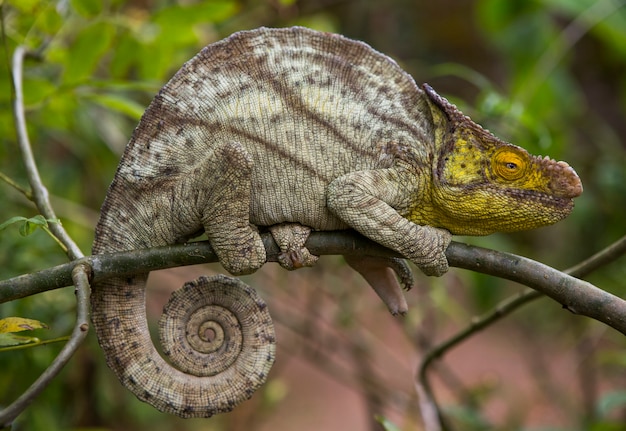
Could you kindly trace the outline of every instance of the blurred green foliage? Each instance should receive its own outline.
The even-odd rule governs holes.
[[[306,0],[178,0],[0,0],[3,38],[0,59],[0,171],[26,188],[27,180],[18,155],[11,108],[10,59],[16,46],[25,45],[32,54],[25,63],[24,86],[28,129],[41,173],[62,223],[84,251],[89,252],[98,211],[124,146],[145,107],[167,78],[203,46],[238,30],[262,26],[304,25],[361,39],[397,59],[420,82],[429,82],[471,116],[501,136],[534,152],[569,161],[579,172],[586,190],[568,221],[531,233],[494,236],[466,241],[530,256],[558,268],[571,265],[599,250],[624,234],[626,203],[626,10],[618,0],[464,0],[375,2],[352,0],[337,2]],[[236,429],[235,420],[220,417],[207,421],[176,421],[131,398],[103,369],[101,354],[92,338],[71,364],[19,420],[13,429],[47,430],[94,427],[105,429]],[[593,410],[571,411],[571,429],[618,430],[626,401],[623,389],[624,339],[610,332],[591,354],[592,371],[613,381],[614,390],[592,397]],[[477,274],[459,273],[453,278],[433,281],[429,300],[437,306],[437,321],[462,325],[512,292],[500,281]],[[41,229],[23,238],[16,229],[0,230],[0,278],[5,278],[66,262],[63,252]],[[0,405],[11,402],[44,370],[58,351],[57,345],[0,354]],[[70,333],[75,304],[68,288],[0,306],[0,316],[28,316],[50,324],[50,339]],[[549,340],[566,333],[571,347],[604,331],[599,325],[533,306],[513,318],[521,331],[540,332]],[[11,186],[0,187],[0,224],[16,216],[27,220],[37,215],[32,205]],[[479,395],[469,407],[450,406],[449,412],[461,429],[487,429]],[[614,263],[589,279],[619,295],[626,295],[626,266]],[[500,428],[492,423],[489,429],[524,429],[523,421],[514,418]],[[406,325],[407,336],[415,339],[421,327]],[[462,296],[455,289],[453,279],[464,284]],[[408,316],[407,321],[423,325],[422,317]],[[357,324],[344,326],[344,330],[359,331]],[[323,282],[334,284],[328,274]]]

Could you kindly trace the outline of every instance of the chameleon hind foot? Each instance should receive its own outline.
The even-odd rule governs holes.
[[[283,223],[269,227],[269,231],[282,252],[278,255],[278,261],[281,266],[288,270],[293,270],[301,268],[314,266],[318,259],[318,256],[312,255],[304,245],[310,234],[312,228],[296,223]]]

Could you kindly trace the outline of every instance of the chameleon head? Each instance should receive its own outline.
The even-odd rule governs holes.
[[[524,149],[502,141],[464,115],[454,106],[438,95],[430,87],[424,86],[429,97],[436,127],[435,140],[438,155],[433,170],[433,186],[431,190],[432,209],[434,220],[429,223],[447,229],[454,234],[465,235],[484,235],[496,232],[507,232],[530,229],[552,224],[568,216],[574,206],[573,199],[582,193],[582,184],[576,172],[567,163],[531,155]]]

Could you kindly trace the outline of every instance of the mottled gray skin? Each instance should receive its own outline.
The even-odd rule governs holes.
[[[360,185],[363,175],[372,175],[370,187],[383,187],[384,201],[395,208],[383,211],[393,215],[419,196],[420,184],[413,178],[394,189],[385,178],[376,178],[382,168],[394,167],[395,181],[400,182],[406,170],[396,166],[407,162],[428,165],[435,150],[429,105],[424,94],[396,63],[362,43],[301,28],[242,32],[209,46],[184,66],[154,99],[127,147],[102,210],[94,252],[134,249],[181,241],[205,229],[225,268],[233,274],[250,273],[265,263],[264,251],[254,227],[293,222],[319,230],[345,229],[352,225],[329,209],[329,200],[346,191],[329,189],[332,180],[358,172]],[[423,251],[402,253],[433,265],[440,274],[447,265],[441,253],[447,244],[445,232],[442,239]],[[397,250],[403,235],[372,232],[363,233]]]
[[[263,29],[239,33],[204,49],[181,69],[158,94],[143,117],[127,147],[104,203],[93,249],[96,254],[150,247],[183,241],[205,230],[223,266],[234,275],[253,272],[267,261],[257,228],[293,222],[321,231],[355,227],[374,240],[395,249],[434,272],[443,273],[448,266],[443,253],[451,236],[445,231],[411,224],[388,205],[409,205],[404,195],[420,188],[415,181],[393,188],[386,184],[381,191],[374,174],[371,189],[383,193],[386,209],[360,229],[329,210],[329,185],[338,178],[404,163],[403,157],[426,164],[431,153],[432,117],[423,93],[393,61],[360,42],[299,28],[276,30]],[[148,335],[144,306],[145,276],[103,283],[94,286],[93,321],[110,367],[137,396],[163,410],[183,416],[207,416],[229,408],[208,407],[219,394],[199,378],[175,370],[159,357]],[[401,294],[391,293],[401,311],[406,308]]]
[[[207,47],[182,67],[153,100],[129,142],[103,206],[93,250],[97,254],[157,246],[184,241],[205,231],[224,268],[232,274],[252,273],[267,261],[258,230],[269,228],[284,252],[280,264],[289,269],[314,263],[315,259],[303,246],[309,231],[353,228],[377,242],[399,252],[430,275],[442,275],[448,268],[444,252],[452,237],[448,230],[430,223],[434,175],[444,169],[442,145],[455,145],[451,137],[457,129],[469,130],[462,143],[483,133],[430,89],[422,90],[395,62],[361,42],[302,28],[262,29],[239,33]],[[262,354],[253,365],[240,371],[243,381],[236,383],[187,374],[173,368],[158,355],[149,337],[145,315],[145,275],[96,284],[92,297],[93,321],[109,366],[134,394],[161,410],[184,416],[207,416],[228,410],[262,383],[273,358]],[[410,272],[403,261],[371,258],[363,262],[353,258],[348,262],[365,276],[394,314],[407,311],[395,273],[404,287],[410,286]],[[452,116],[465,125],[464,129],[448,123]],[[572,169],[563,165],[555,170]]]

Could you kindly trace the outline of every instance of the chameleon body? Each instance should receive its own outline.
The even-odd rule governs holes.
[[[267,261],[258,230],[270,229],[282,251],[281,265],[289,269],[314,264],[315,258],[303,246],[310,229],[328,231],[351,228],[406,257],[428,275],[441,275],[449,268],[444,253],[452,234],[483,235],[498,231],[513,231],[551,224],[567,216],[582,188],[578,175],[565,163],[529,155],[524,149],[504,142],[471,121],[427,85],[421,87],[392,60],[363,43],[335,35],[297,27],[285,29],[260,29],[239,33],[207,47],[184,65],[156,96],[139,123],[125,151],[102,208],[93,250],[97,254],[183,242],[205,231],[224,268],[234,275],[254,272]],[[110,368],[134,394],[161,410],[185,417],[210,415],[229,410],[264,382],[274,355],[273,329],[264,303],[230,278],[202,279],[188,284],[183,290],[196,296],[185,303],[182,290],[166,309],[161,325],[168,363],[157,353],[149,336],[145,313],[145,274],[115,279],[94,285],[92,297],[93,323]],[[364,275],[394,314],[407,311],[401,287],[410,287],[410,271],[402,260],[365,257],[348,262]],[[221,361],[216,353],[246,352],[243,362],[227,359],[233,365],[224,372],[206,369]],[[198,317],[202,308],[221,315],[244,301],[251,307],[234,311],[224,324]],[[228,336],[229,327],[243,326],[243,335]],[[212,294],[214,286],[226,286],[222,293]],[[190,327],[186,320],[197,322],[200,329]],[[243,292],[238,298],[230,298],[232,292]],[[218,305],[224,296],[228,305]],[[174,359],[188,354],[191,359]],[[203,335],[209,329],[214,337]]]

